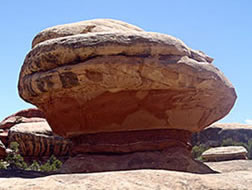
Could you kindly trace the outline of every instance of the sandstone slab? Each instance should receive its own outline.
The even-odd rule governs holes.
[[[242,146],[224,146],[226,147],[221,147],[211,148],[202,153],[202,158],[207,161],[219,161],[228,160],[243,159],[247,159],[247,155],[248,151]]]
[[[156,189],[163,190],[225,190],[250,190],[252,185],[252,177],[251,172],[245,171],[241,171],[219,174],[209,174],[203,175],[179,172],[158,170],[138,170],[134,171],[108,172],[103,173],[85,174],[75,174],[55,175],[30,179],[14,178],[0,178],[0,188],[4,190],[16,189],[23,190],[32,189],[50,190],[54,189],[75,190],[83,189],[100,190],[104,189],[119,190],[127,189],[132,190],[152,190]]]
[[[252,172],[252,160],[230,160],[226,161],[210,162],[205,162],[205,164],[215,171],[221,173],[231,172],[242,171]]]

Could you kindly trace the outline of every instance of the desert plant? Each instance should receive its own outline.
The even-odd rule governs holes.
[[[62,162],[59,160],[53,155],[52,155],[46,163],[40,167],[40,170],[46,172],[52,171],[56,171],[58,169],[62,166]]]
[[[0,169],[7,169],[8,163],[6,161],[2,160],[0,160]]]
[[[19,144],[16,142],[11,142],[10,144],[10,148],[11,150],[7,155],[6,159],[5,159],[8,164],[7,168],[10,169],[25,169],[27,168],[27,164],[25,163],[24,159],[19,153]]]
[[[37,161],[33,160],[32,164],[27,168],[27,170],[38,171],[40,171],[40,167],[41,167]]]
[[[63,163],[59,160],[53,155],[49,158],[45,164],[41,165],[36,161],[34,159],[32,163],[29,167],[27,164],[24,160],[24,159],[19,153],[19,144],[16,142],[11,142],[9,147],[11,151],[9,151],[5,160],[0,160],[0,169],[18,169],[29,170],[38,171],[49,172],[54,171],[60,168],[62,164]]]
[[[199,145],[195,145],[192,149],[192,154],[193,158],[195,158],[201,160],[201,157],[202,153],[208,149],[210,148],[206,146],[207,145],[201,144]]]

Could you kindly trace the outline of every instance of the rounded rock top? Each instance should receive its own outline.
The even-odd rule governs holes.
[[[94,33],[105,32],[131,32],[135,31],[138,32],[142,32],[143,30],[142,29],[138,27],[118,20],[108,19],[93,19],[95,20],[90,20],[73,23],[61,25],[59,25],[45,29],[35,36],[35,37],[32,42],[32,48],[39,43],[43,42],[44,41],[56,38],[75,35],[80,34]]]
[[[136,26],[120,21],[109,19],[96,19],[72,24],[60,25],[43,30],[34,38],[31,50],[26,57],[20,73],[18,88],[20,96],[25,100],[39,107],[45,114],[50,125],[55,132],[64,136],[72,136],[91,133],[156,129],[176,129],[194,132],[199,131],[228,114],[233,106],[236,99],[236,94],[233,86],[223,74],[212,63],[213,59],[202,52],[194,50],[188,47],[180,40],[169,35],[152,32],[147,32]]]

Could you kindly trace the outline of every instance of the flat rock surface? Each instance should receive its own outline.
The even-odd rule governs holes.
[[[0,178],[0,188],[4,190],[13,189],[25,190],[28,189],[51,190],[53,189],[72,190],[78,189],[99,190],[111,189],[112,190],[123,190],[127,189],[132,190],[204,190],[247,190],[251,189],[252,183],[252,177],[251,172],[245,171],[239,171],[230,173],[216,174],[209,174],[203,175],[187,173],[166,171],[162,170],[138,170],[134,171],[112,172],[88,174],[74,174],[56,175],[31,179],[13,178]]]
[[[246,159],[248,151],[242,146],[224,146],[226,147],[221,147],[211,148],[202,153],[202,157],[204,160],[211,161],[231,160],[234,159]]]
[[[209,167],[218,172],[224,173],[225,172],[245,171],[251,172],[251,176],[252,174],[252,160],[232,160],[228,161],[212,162],[205,162],[205,164],[209,166]]]

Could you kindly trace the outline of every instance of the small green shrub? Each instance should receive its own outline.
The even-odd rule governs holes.
[[[52,171],[56,171],[58,169],[62,166],[62,162],[59,160],[53,155],[52,155],[46,163],[40,167],[40,170],[46,172]]]
[[[5,160],[1,160],[0,163],[0,169],[19,169],[36,171],[40,171],[49,172],[54,171],[58,169],[62,166],[62,162],[59,160],[53,155],[49,158],[45,164],[41,165],[36,161],[34,159],[32,163],[29,167],[27,164],[24,160],[24,159],[19,153],[19,144],[16,142],[11,142],[9,149],[10,147],[11,151],[9,151]]]
[[[199,145],[195,145],[192,149],[192,154],[193,158],[195,158],[201,160],[202,160],[201,157],[202,153],[208,149],[210,148],[202,144]]]
[[[27,164],[24,162],[24,158],[19,154],[19,144],[16,142],[11,142],[10,145],[10,149],[13,151],[10,151],[7,155],[6,159],[5,159],[8,164],[7,169],[25,169],[27,168]]]
[[[33,160],[32,164],[27,168],[27,170],[38,171],[40,171],[40,167],[41,167],[37,161]]]

